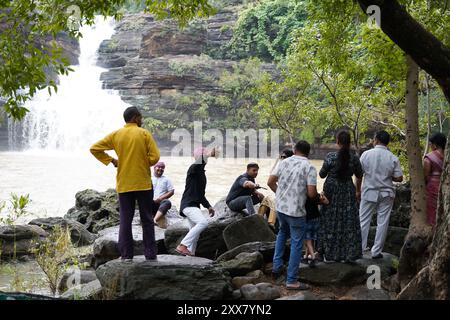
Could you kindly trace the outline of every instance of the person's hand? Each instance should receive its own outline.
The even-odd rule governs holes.
[[[259,192],[255,192],[255,193],[261,202],[263,200],[264,196],[263,194]]]
[[[213,217],[215,213],[215,209],[214,211],[213,207],[212,207],[208,208],[208,209],[210,217]]]
[[[114,166],[115,167],[117,168],[118,166],[118,160],[113,158],[111,161],[111,162]]]
[[[320,203],[326,205],[330,204],[329,203],[329,200],[327,198],[324,194],[325,193],[321,193],[320,196]]]
[[[157,204],[160,204],[162,200],[159,198],[158,198],[153,201]]]

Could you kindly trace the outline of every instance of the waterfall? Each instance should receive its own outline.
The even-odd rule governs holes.
[[[114,32],[113,20],[109,18],[97,17],[95,25],[91,26],[83,26],[80,30],[83,36],[80,40],[80,48],[79,65],[71,67],[75,70],[67,76],[60,76],[60,82],[57,93],[49,94],[47,89],[42,90],[36,94],[34,98],[24,105],[29,111],[22,123],[10,121],[8,130],[10,148],[14,150],[34,150],[75,152],[88,150],[89,146],[112,131],[120,128],[123,124],[122,113],[129,105],[123,102],[116,91],[103,89],[100,74],[107,70],[96,66],[97,56],[97,51],[102,41],[111,37]]]

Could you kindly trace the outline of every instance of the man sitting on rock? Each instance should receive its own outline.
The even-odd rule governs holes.
[[[265,196],[257,191],[260,187],[255,181],[255,179],[258,175],[259,167],[257,163],[249,163],[247,166],[247,171],[236,179],[231,188],[226,199],[226,203],[232,211],[240,212],[245,208],[247,212],[246,215],[252,215],[256,213],[253,205],[260,203]]]
[[[154,217],[154,223],[158,225],[161,228],[166,228],[165,216],[171,207],[172,205],[169,199],[171,197],[174,195],[174,187],[171,181],[165,176],[164,177],[165,163],[163,162],[158,162],[154,167],[154,173],[152,177],[152,181],[154,190],[154,201],[156,205],[157,209],[156,215]]]

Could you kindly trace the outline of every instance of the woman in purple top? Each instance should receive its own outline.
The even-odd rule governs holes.
[[[432,152],[428,153],[424,158],[424,172],[426,184],[427,206],[427,220],[430,225],[434,226],[436,223],[436,214],[438,194],[440,185],[440,178],[443,170],[444,156],[444,152],[447,140],[445,135],[441,133],[434,133],[429,140],[431,144]]]

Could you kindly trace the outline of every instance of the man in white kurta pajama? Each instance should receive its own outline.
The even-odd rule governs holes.
[[[395,195],[395,191],[393,181],[400,182],[403,180],[403,174],[398,158],[391,153],[387,148],[390,138],[389,134],[385,131],[379,131],[375,136],[374,143],[375,147],[363,153],[360,159],[361,164],[365,174],[362,188],[360,208],[360,217],[362,241],[362,249],[366,250],[371,220],[373,212],[377,212],[377,229],[374,244],[371,250],[373,259],[378,259],[383,257],[381,253],[384,245],[388,229],[390,216],[394,201]]]

